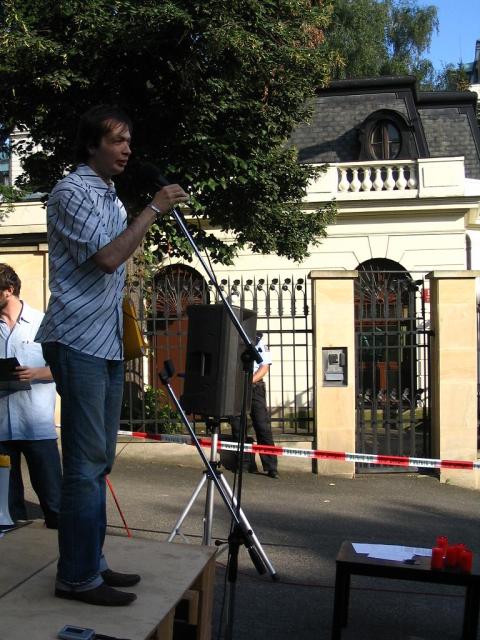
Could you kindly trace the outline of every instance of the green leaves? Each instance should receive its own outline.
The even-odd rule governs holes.
[[[327,47],[333,51],[340,51],[344,62],[337,66],[335,75],[340,78],[371,77],[382,75],[416,75],[420,83],[429,83],[434,75],[433,66],[424,56],[429,48],[432,34],[438,30],[437,8],[433,5],[420,5],[417,0],[335,0],[332,21],[326,31]]]
[[[307,253],[309,244],[322,237],[330,212],[307,213],[301,203],[311,171],[298,165],[295,155],[284,147],[293,128],[308,115],[308,98],[327,81],[338,55],[324,46],[323,32],[332,13],[328,3],[309,0],[134,0],[10,0],[3,2],[4,19],[0,27],[0,63],[3,77],[0,87],[0,121],[10,128],[19,123],[28,127],[35,143],[40,143],[44,152],[25,161],[32,187],[48,191],[72,161],[72,145],[78,118],[90,105],[102,102],[120,104],[134,120],[133,147],[135,159],[154,162],[171,181],[178,181],[192,193],[192,212],[215,228],[231,234],[232,242],[224,243],[195,224],[191,227],[197,243],[210,249],[214,260],[231,263],[239,247],[250,247],[257,252],[272,252],[300,261]],[[148,237],[149,260],[166,254],[188,259],[190,249],[171,222],[165,221]],[[142,193],[128,171],[118,181],[118,190],[132,216],[145,204],[148,194]]]

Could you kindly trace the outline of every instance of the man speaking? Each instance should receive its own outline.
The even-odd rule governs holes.
[[[187,201],[188,196],[179,185],[171,184],[159,190],[150,202],[128,227],[125,208],[116,195],[112,177],[123,172],[129,159],[132,125],[127,115],[115,107],[100,105],[84,114],[79,123],[76,145],[77,168],[56,185],[49,198],[47,212],[50,301],[36,338],[42,345],[45,358],[51,369],[61,400],[61,435],[63,466],[63,481],[59,520],[59,558],[55,590],[56,596],[98,605],[113,606],[127,605],[137,598],[135,594],[117,588],[134,586],[141,576],[116,572],[109,568],[102,551],[106,529],[106,476],[113,466],[123,393],[122,296],[126,261],[139,245],[148,229],[158,216],[167,213],[175,204]]]

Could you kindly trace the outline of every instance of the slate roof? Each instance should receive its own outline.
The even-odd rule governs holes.
[[[475,116],[476,94],[471,92],[417,92],[415,77],[407,76],[335,81],[327,88],[318,91],[312,103],[312,114],[310,122],[300,125],[293,133],[289,142],[297,147],[300,163],[350,162],[358,160],[360,148],[358,129],[369,115],[381,109],[388,109],[401,113],[411,128],[416,150],[416,157],[444,157],[465,156],[466,177],[480,179],[480,130]]]

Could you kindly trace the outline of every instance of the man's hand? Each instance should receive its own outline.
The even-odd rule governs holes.
[[[41,380],[53,380],[50,369],[49,367],[33,367],[19,366],[15,368],[15,375],[17,379],[22,381]]]
[[[157,214],[147,205],[143,210],[122,233],[92,256],[92,259],[99,268],[106,273],[112,273],[131,256],[142,241],[148,229],[157,220]],[[162,215],[167,214],[174,205],[189,200],[188,194],[177,184],[172,184],[161,188],[155,195],[151,204],[160,210]]]
[[[162,211],[163,215],[167,213],[177,204],[189,201],[189,195],[177,184],[172,184],[163,187],[158,191],[156,193],[151,203]]]

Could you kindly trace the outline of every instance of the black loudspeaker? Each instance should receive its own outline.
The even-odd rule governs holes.
[[[207,305],[188,305],[187,314],[189,319],[184,387],[181,403],[186,413],[192,413],[220,418],[240,414],[242,409],[243,383],[243,365],[241,361],[241,355],[244,350],[244,344],[223,304]],[[238,307],[232,307],[244,330],[253,343],[255,339],[256,325],[256,312]]]

